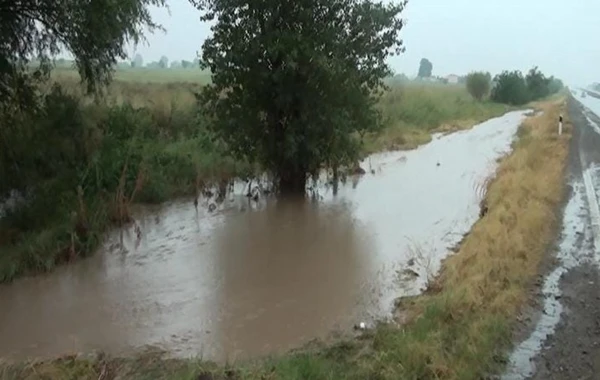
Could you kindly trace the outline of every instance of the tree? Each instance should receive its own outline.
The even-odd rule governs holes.
[[[541,71],[540,72],[537,66],[530,69],[525,79],[531,100],[537,100],[545,97],[550,94],[549,87],[550,82]]]
[[[160,59],[158,63],[159,67],[164,69],[169,67],[169,61],[167,57],[163,55]]]
[[[549,79],[549,83],[548,87],[549,89],[549,93],[552,94],[556,93],[562,90],[564,87],[563,81],[559,79],[552,76]]]
[[[136,44],[143,39],[143,29],[151,30],[161,27],[152,21],[149,11],[149,6],[165,6],[165,0],[97,0],[91,1],[58,0],[54,1],[0,1],[0,18],[2,26],[0,30],[0,103],[4,104],[11,99],[19,98],[18,102],[23,103],[23,98],[16,94],[32,88],[34,79],[45,78],[51,69],[51,59],[65,49],[71,52],[75,58],[75,63],[82,78],[87,84],[90,91],[94,90],[99,83],[108,83],[117,60],[127,58],[126,49],[129,42]],[[36,69],[31,71],[32,57],[36,58]]]
[[[420,62],[419,70],[418,73],[418,77],[421,78],[428,78],[432,76],[433,65],[432,64],[428,59],[424,58],[422,58]]]
[[[181,62],[181,66],[185,69],[190,68],[192,66],[192,62],[186,60],[182,60]]]
[[[513,105],[522,105],[527,103],[530,99],[529,91],[525,79],[520,71],[505,71],[495,77],[494,80],[495,84],[492,90],[491,99],[496,102]]]
[[[143,66],[143,58],[140,53],[136,54],[131,66],[137,68],[142,68]]]
[[[489,73],[481,72],[473,72],[468,74],[466,78],[466,87],[468,91],[476,100],[481,101],[484,97],[488,95],[490,90],[491,84],[491,76]]]
[[[360,142],[355,136],[381,126],[381,118],[375,105],[384,87],[383,79],[392,74],[386,60],[389,55],[404,51],[399,34],[404,24],[400,15],[406,3],[388,4],[365,0],[197,0],[195,4],[205,12],[202,19],[215,22],[212,35],[203,43],[201,67],[211,71],[212,80],[199,95],[199,101],[211,124],[212,131],[225,142],[234,156],[256,160],[274,175],[276,186],[281,193],[304,193],[307,178],[325,165],[335,168],[354,162],[358,157]]]

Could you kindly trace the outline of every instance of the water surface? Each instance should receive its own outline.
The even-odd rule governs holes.
[[[368,174],[348,180],[334,197],[331,189],[319,188],[320,200],[311,202],[263,200],[256,202],[244,197],[243,184],[213,213],[201,204],[198,212],[190,199],[136,211],[141,240],[133,228],[111,233],[104,247],[91,258],[60,268],[45,276],[22,279],[0,288],[0,356],[52,356],[73,351],[104,350],[115,354],[128,353],[145,345],[157,345],[177,355],[200,355],[213,360],[232,360],[285,351],[315,338],[323,338],[336,329],[348,330],[355,323],[389,316],[395,297],[419,293],[447,254],[478,217],[483,181],[494,171],[497,159],[509,151],[512,138],[525,113],[518,111],[483,123],[472,130],[437,137],[429,144],[413,151],[376,154],[361,163]],[[121,240],[125,249],[118,248]]]

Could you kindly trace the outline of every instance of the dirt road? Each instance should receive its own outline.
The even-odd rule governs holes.
[[[574,128],[567,177],[570,186],[569,199],[563,214],[563,229],[556,246],[556,255],[544,279],[541,292],[543,298],[541,311],[534,320],[535,327],[512,355],[509,370],[502,378],[506,380],[532,379],[537,380],[567,380],[600,379],[600,260],[600,213],[598,207],[598,196],[600,189],[600,117],[584,106],[575,98],[568,98],[568,112]]]

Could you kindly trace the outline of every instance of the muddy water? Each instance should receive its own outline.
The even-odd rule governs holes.
[[[335,196],[330,189],[321,188],[318,202],[260,200],[256,202],[244,197],[241,187],[214,212],[195,208],[190,200],[139,210],[136,215],[140,235],[133,229],[112,233],[103,249],[91,258],[60,268],[47,276],[25,279],[0,287],[0,355],[20,357],[57,355],[69,351],[105,350],[114,353],[126,353],[145,345],[159,346],[178,355],[198,355],[217,360],[233,360],[288,350],[312,339],[325,337],[336,329],[348,330],[354,323],[389,316],[394,298],[419,292],[447,254],[478,217],[482,181],[495,169],[496,160],[510,149],[510,142],[525,112],[513,112],[467,131],[441,137],[414,151],[373,155],[361,164],[368,174],[349,180]],[[117,247],[121,240],[125,249]]]

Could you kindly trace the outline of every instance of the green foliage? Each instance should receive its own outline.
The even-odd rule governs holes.
[[[513,105],[524,105],[531,100],[527,84],[524,77],[520,71],[505,71],[495,77],[494,80],[495,84],[492,90],[491,99],[496,102]]]
[[[35,112],[16,112],[0,130],[0,201],[15,191],[26,195],[27,200],[0,219],[0,283],[25,272],[50,270],[55,264],[72,257],[85,255],[95,248],[110,220],[118,220],[114,210],[119,206],[116,196],[121,191],[127,201],[160,202],[174,196],[194,193],[197,179],[207,182],[249,170],[247,165],[232,160],[224,154],[222,147],[214,144],[202,121],[197,118],[192,103],[186,108],[177,108],[177,104],[148,107],[134,107],[128,102],[116,105],[96,103],[86,104],[56,85],[48,94],[36,98]]]
[[[491,77],[489,73],[483,72],[473,72],[468,74],[466,78],[466,87],[470,95],[474,98],[479,101],[483,100],[489,93],[491,85]]]
[[[48,73],[51,66],[50,58],[58,54],[65,47],[75,56],[75,62],[82,79],[86,81],[91,91],[100,83],[107,83],[110,78],[111,71],[119,58],[126,59],[127,42],[138,43],[143,37],[142,33],[145,28],[152,30],[158,27],[151,19],[148,6],[165,6],[165,0],[100,0],[90,1],[68,0],[47,1],[43,2],[28,0],[19,2],[4,1],[0,3],[1,24],[0,31],[0,80],[3,84],[0,88],[0,103],[14,102],[22,107],[31,102],[32,98],[24,99],[20,94],[33,84],[33,81],[42,78]],[[37,67],[32,73],[30,67],[32,63]],[[36,57],[36,62],[31,62],[31,57]]]
[[[366,0],[254,0],[206,0],[195,2],[199,8],[206,11],[203,21],[214,21],[213,34],[203,45],[202,66],[212,71],[212,81],[200,94],[199,101],[211,122],[212,130],[222,138],[236,157],[257,161],[273,173],[282,192],[304,192],[307,175],[315,172],[323,165],[337,166],[350,163],[358,157],[360,145],[353,135],[375,129],[381,124],[375,107],[384,79],[392,73],[386,61],[388,56],[403,51],[399,34],[404,22],[399,18],[406,2],[386,5]]]
[[[494,78],[495,83],[492,92],[491,99],[496,102],[514,105],[523,105],[531,101],[539,100],[556,93],[564,87],[562,81],[552,76],[547,78],[536,66],[529,71],[525,78],[520,71],[513,71],[511,72],[505,71]]]
[[[550,80],[536,67],[531,68],[525,79],[531,100],[538,100],[550,95]]]
[[[422,58],[420,62],[418,74],[419,79],[420,78],[428,78],[432,76],[433,65],[432,64],[428,59],[424,58]]]
[[[549,93],[553,94],[557,93],[563,89],[564,87],[563,81],[559,79],[552,76],[549,79],[549,85],[548,83]]]

